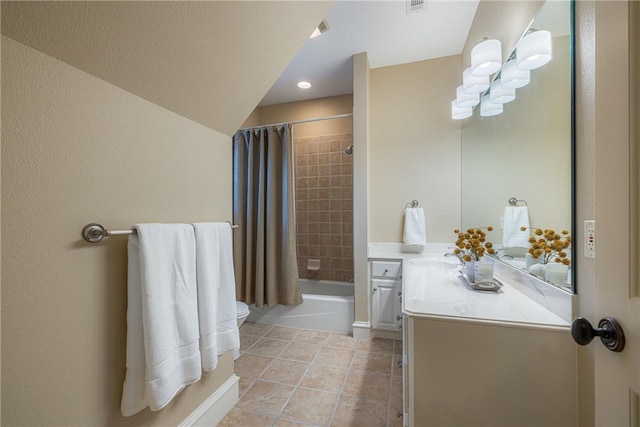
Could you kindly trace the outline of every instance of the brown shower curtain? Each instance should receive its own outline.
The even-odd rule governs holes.
[[[237,299],[257,306],[281,304],[285,305],[300,304],[302,299],[298,283],[298,269],[296,259],[296,226],[295,221],[293,163],[291,126],[285,125],[237,131],[233,139],[233,196],[234,222],[240,226],[234,233],[234,262]]]

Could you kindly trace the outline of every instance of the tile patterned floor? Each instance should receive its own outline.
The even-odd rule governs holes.
[[[397,364],[401,357],[401,342],[387,339],[360,340],[344,335],[318,331],[252,323],[244,323],[240,330],[241,356],[235,363],[235,372],[240,378],[240,401],[220,423],[220,427],[303,426],[367,427],[402,427],[402,418],[396,415],[402,407],[402,384],[401,371]]]

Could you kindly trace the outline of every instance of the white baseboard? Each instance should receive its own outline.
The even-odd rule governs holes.
[[[353,337],[361,339],[368,339],[370,336],[371,328],[371,324],[368,322],[355,321],[352,326],[353,330]]]
[[[361,339],[378,338],[385,338],[398,340],[402,340],[402,333],[399,331],[384,330],[378,329],[373,329],[370,323],[368,322],[355,321],[352,326],[353,330],[353,337]]]
[[[382,338],[398,340],[402,340],[402,333],[398,331],[383,330],[377,329],[372,329],[370,335],[371,338]]]
[[[178,426],[182,427],[213,426],[218,424],[224,417],[235,405],[239,399],[239,387],[238,385],[239,377],[234,374],[211,395],[192,413]]]

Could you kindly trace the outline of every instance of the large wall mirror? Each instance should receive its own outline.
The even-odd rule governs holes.
[[[498,248],[502,247],[504,227],[510,225],[504,222],[505,215],[510,216],[505,209],[511,199],[516,199],[517,206],[526,206],[531,228],[552,229],[559,233],[566,229],[574,238],[573,187],[574,114],[573,101],[573,3],[568,0],[549,0],[544,3],[524,36],[536,30],[548,30],[552,37],[552,58],[546,65],[530,71],[530,84],[516,90],[516,99],[504,105],[502,114],[489,117],[480,116],[480,108],[476,107],[472,116],[464,120],[462,127],[462,228],[494,226],[488,237]],[[498,251],[498,259],[524,271],[534,273],[542,280],[546,277],[529,268],[532,261],[527,255],[528,246],[505,247]],[[553,283],[566,290],[576,293],[575,270],[575,259],[569,248],[566,257],[572,261],[565,280]]]

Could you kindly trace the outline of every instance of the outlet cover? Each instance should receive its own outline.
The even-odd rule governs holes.
[[[595,245],[596,241],[595,234],[595,220],[586,220],[584,223],[584,256],[588,258],[595,258],[596,256]]]

